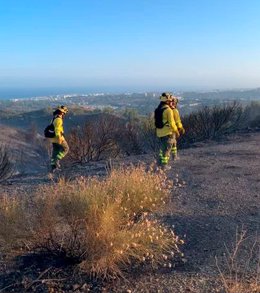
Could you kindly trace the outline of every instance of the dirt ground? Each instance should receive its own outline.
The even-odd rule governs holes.
[[[180,160],[174,162],[171,169],[168,173],[168,178],[173,178],[175,187],[172,193],[172,199],[164,218],[168,224],[174,225],[176,233],[185,239],[184,255],[184,264],[165,274],[156,273],[137,277],[133,282],[134,286],[130,288],[131,292],[169,292],[176,293],[187,292],[202,293],[225,292],[222,282],[219,278],[219,269],[224,272],[226,277],[244,274],[242,278],[248,278],[254,268],[250,265],[230,274],[228,268],[231,259],[226,263],[227,250],[232,251],[239,233],[246,231],[247,238],[241,247],[235,260],[239,264],[249,260],[248,252],[255,241],[259,241],[260,207],[260,133],[255,133],[231,136],[220,143],[215,142],[198,144],[196,148],[186,149],[179,152]],[[258,254],[252,262],[260,260]],[[247,292],[260,292],[259,285],[256,290]],[[114,292],[124,292],[119,289]]]
[[[172,163],[172,169],[167,172],[168,178],[174,181],[171,201],[162,217],[167,224],[174,225],[176,234],[186,240],[183,248],[184,258],[173,268],[163,268],[155,271],[147,270],[134,272],[127,281],[121,280],[117,282],[89,287],[86,279],[76,280],[71,277],[71,283],[62,286],[54,291],[41,291],[40,287],[35,291],[33,286],[26,292],[86,292],[137,293],[143,292],[152,293],[180,293],[184,292],[205,293],[226,292],[218,270],[220,270],[226,278],[237,276],[237,283],[246,281],[249,285],[254,272],[254,267],[259,261],[252,253],[252,248],[255,241],[259,241],[260,207],[260,132],[230,136],[219,142],[210,142],[198,144],[192,148],[179,151],[180,159]],[[33,175],[17,178],[8,185],[0,185],[0,192],[12,193],[15,189],[18,193],[28,189],[37,188],[37,185],[48,181],[45,177]],[[236,267],[237,271],[230,270],[225,260],[230,258],[227,251],[231,251],[236,241],[236,236],[242,231],[246,231],[247,239],[243,242],[234,262],[241,264],[241,268]],[[16,272],[11,271],[2,265],[2,273],[0,277],[0,292],[18,292],[9,287],[1,291],[1,288],[9,286],[11,277],[21,279],[24,274],[16,268]],[[102,172],[103,167],[101,163],[98,167],[89,166],[89,173]],[[247,291],[233,291],[233,293],[260,293],[259,288],[253,287]],[[142,156],[138,159],[148,161],[152,159],[148,156]],[[247,263],[252,255],[252,265]],[[86,168],[77,172],[85,172]]]

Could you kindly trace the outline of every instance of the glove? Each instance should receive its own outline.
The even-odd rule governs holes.
[[[58,139],[58,143],[61,144],[62,144],[64,140],[63,136],[59,136]]]

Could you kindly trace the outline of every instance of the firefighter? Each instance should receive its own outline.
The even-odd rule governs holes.
[[[170,106],[172,110],[174,119],[177,127],[180,134],[180,135],[184,135],[185,134],[185,130],[182,124],[179,112],[177,108],[178,102],[179,101],[178,98],[172,95],[171,97],[172,99],[172,103],[171,101]],[[175,140],[172,147],[172,152],[173,158],[174,160],[178,159],[177,148],[177,140]]]
[[[54,131],[55,135],[53,138],[50,138],[53,147],[51,161],[51,170],[52,172],[57,169],[60,169],[60,160],[64,158],[67,154],[69,150],[69,147],[67,141],[66,141],[64,136],[63,121],[64,117],[68,112],[68,108],[65,106],[59,106],[53,113],[53,119],[52,123],[54,127]]]
[[[179,136],[179,132],[174,119],[173,112],[170,106],[172,101],[172,95],[169,93],[162,93],[160,97],[160,102],[159,106],[155,109],[155,118],[156,134],[159,139],[160,143],[159,158],[158,157],[159,165],[165,170],[169,170],[171,167],[168,165],[173,145],[176,144],[176,140]]]

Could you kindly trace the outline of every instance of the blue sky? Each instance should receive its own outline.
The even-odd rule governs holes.
[[[123,88],[128,90],[181,89],[203,89],[260,87],[260,0],[119,0],[4,0],[0,0],[0,88],[42,88],[55,87],[64,88],[74,87],[111,88]]]

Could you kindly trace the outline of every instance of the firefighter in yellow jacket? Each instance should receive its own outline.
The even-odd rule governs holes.
[[[179,112],[177,108],[178,102],[178,98],[172,95],[171,98],[172,98],[172,102],[171,102],[170,106],[172,110],[175,122],[178,129],[178,132],[181,134],[179,135],[183,135],[185,134],[185,130],[182,124]],[[173,145],[172,148],[172,152],[173,158],[174,160],[178,159],[177,150],[177,140],[175,140]]]
[[[60,169],[60,165],[59,161],[64,158],[67,154],[69,150],[69,147],[67,142],[66,141],[64,136],[63,121],[64,116],[68,113],[68,109],[64,106],[59,106],[53,113],[53,122],[52,122],[54,126],[55,137],[51,138],[50,139],[51,142],[53,147],[51,161],[51,169],[52,173],[55,169]]]
[[[163,93],[160,97],[160,102],[159,106],[155,109],[155,118],[156,134],[159,139],[160,143],[159,158],[159,163],[165,170],[170,169],[170,166],[168,166],[173,145],[176,144],[176,140],[179,136],[179,132],[174,119],[173,112],[170,106],[172,101],[171,93]]]

